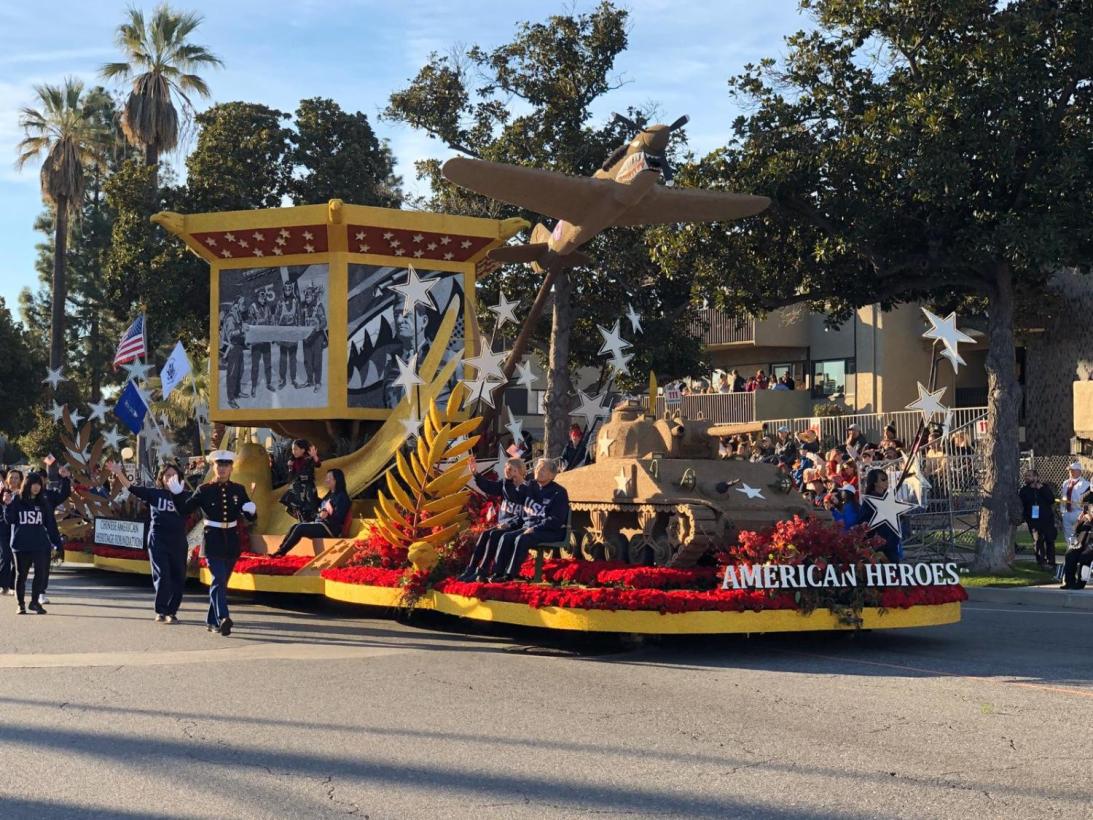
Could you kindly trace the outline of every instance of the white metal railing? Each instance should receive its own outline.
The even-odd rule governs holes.
[[[762,420],[769,431],[775,431],[782,425],[794,432],[818,427],[821,442],[833,446],[845,442],[850,424],[857,424],[866,440],[876,443],[881,439],[884,427],[890,424],[896,428],[897,437],[909,446],[920,429],[922,414],[916,411],[899,411],[891,413],[854,414],[837,416],[807,417]],[[952,408],[950,430],[961,432],[970,446],[977,439],[975,422],[986,418],[987,407]]]
[[[735,424],[755,421],[755,394],[750,392],[731,393],[703,394],[682,397],[680,409],[683,415],[690,419],[704,418],[719,424]],[[655,415],[662,417],[666,409],[664,396],[658,396]]]

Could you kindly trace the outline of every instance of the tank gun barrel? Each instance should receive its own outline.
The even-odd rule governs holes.
[[[717,438],[738,435],[757,433],[762,434],[764,430],[764,426],[762,422],[748,422],[748,423],[713,425],[707,429],[707,435]]]

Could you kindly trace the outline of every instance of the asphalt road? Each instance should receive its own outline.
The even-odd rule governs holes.
[[[960,625],[921,630],[832,635],[668,639],[655,641],[585,640],[489,627],[463,635],[452,621],[423,612],[409,625],[315,602],[280,610],[242,599],[233,606],[238,631],[229,639],[205,633],[199,588],[184,603],[186,622],[175,627],[152,624],[146,580],[91,571],[61,571],[50,584],[55,598],[47,616],[15,616],[13,598],[0,599],[0,818],[556,817],[601,816],[924,817],[1090,817],[1093,683],[1093,613],[970,603]]]

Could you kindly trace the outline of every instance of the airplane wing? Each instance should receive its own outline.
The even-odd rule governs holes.
[[[768,197],[707,190],[670,188],[658,185],[650,189],[649,193],[615,220],[613,224],[623,226],[696,222],[730,221],[754,215],[766,209],[771,202]]]
[[[478,193],[546,216],[580,225],[588,209],[603,200],[614,196],[613,182],[584,177],[576,177],[551,171],[460,157],[446,161],[442,168],[442,175],[451,182]]]

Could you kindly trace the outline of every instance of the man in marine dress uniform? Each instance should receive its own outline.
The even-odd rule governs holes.
[[[207,617],[207,629],[227,637],[231,633],[233,622],[229,615],[227,600],[227,584],[243,546],[240,541],[239,518],[253,522],[256,518],[256,505],[249,499],[246,489],[241,485],[230,480],[235,456],[231,451],[218,450],[211,453],[207,459],[215,464],[216,479],[199,487],[185,505],[187,510],[200,509],[205,518],[204,536],[205,556],[213,580],[209,591],[210,605]]]

